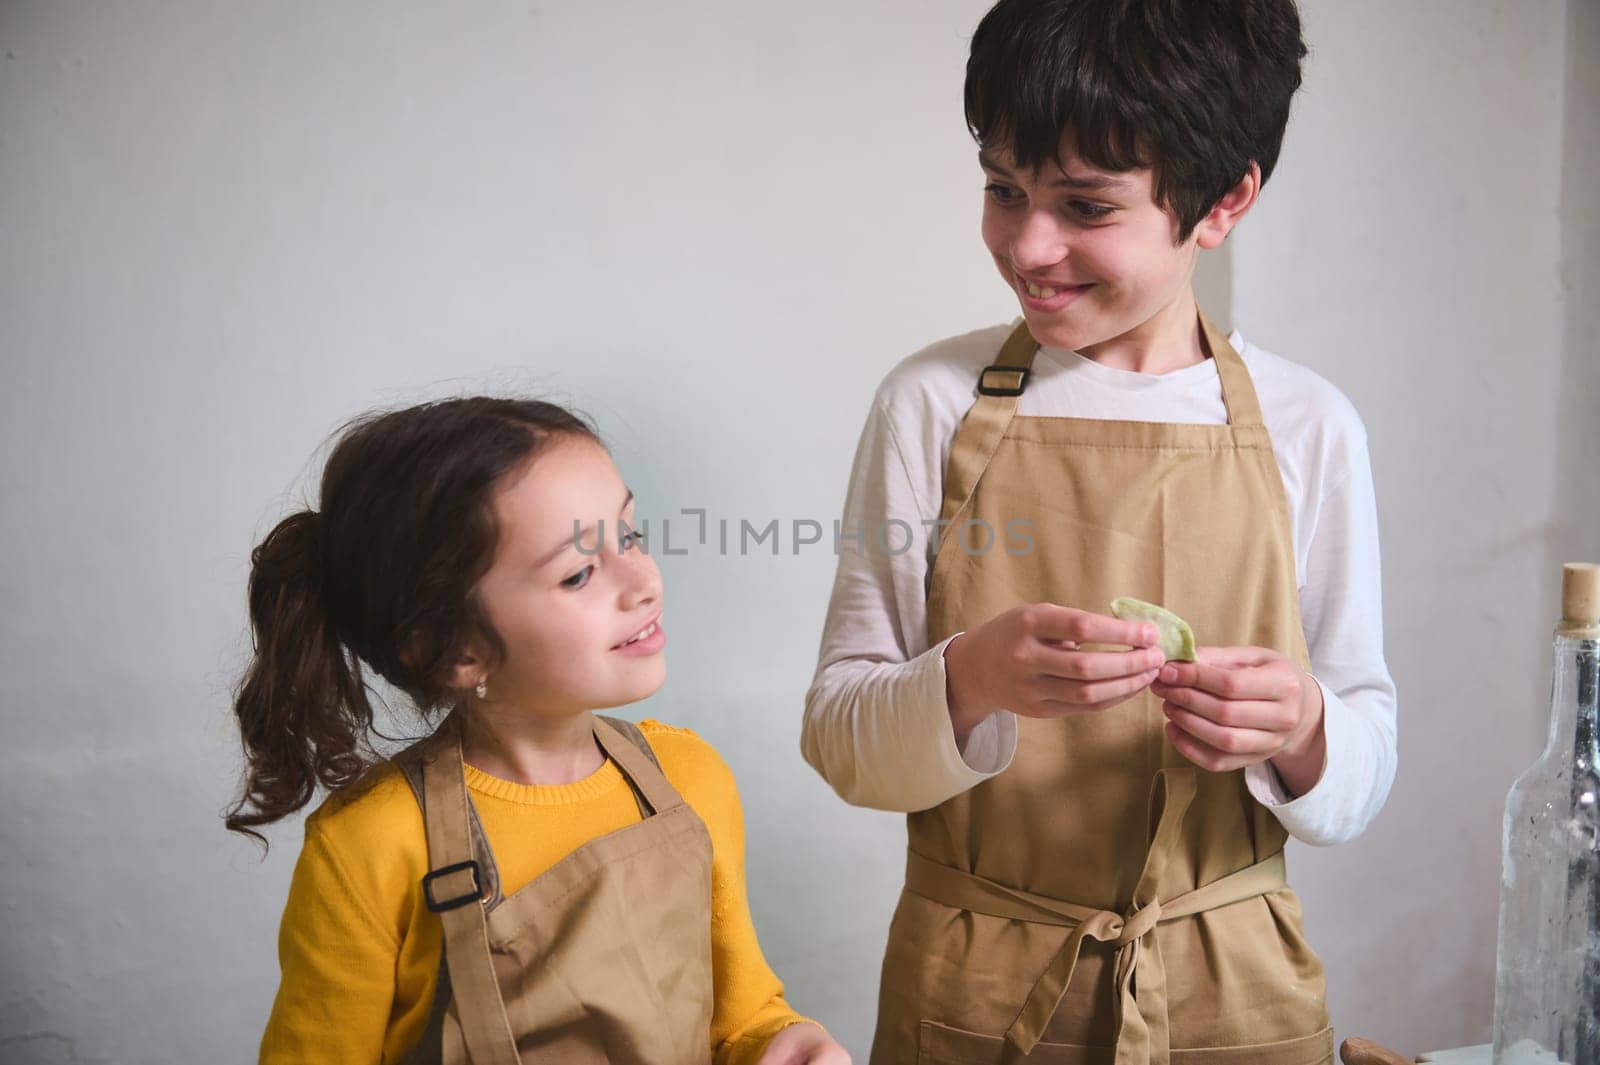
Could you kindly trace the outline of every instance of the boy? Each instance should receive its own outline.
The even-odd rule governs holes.
[[[1324,846],[1358,836],[1384,802],[1395,771],[1395,693],[1382,654],[1377,527],[1364,428],[1346,398],[1313,373],[1214,329],[1198,311],[1190,284],[1197,251],[1217,247],[1249,210],[1274,166],[1305,53],[1294,0],[1000,0],[973,37],[964,102],[986,180],[982,238],[1022,309],[1023,322],[942,341],[899,364],[880,386],[855,460],[843,524],[866,532],[860,547],[841,556],[802,734],[806,758],[849,803],[909,812],[907,882],[888,937],[872,1063],[1041,1061],[1170,1062],[1305,1065],[1334,1061],[1322,966],[1304,939],[1298,899],[1285,883],[1282,849],[1288,834]],[[1118,595],[1159,602],[1188,619],[1202,645],[1194,662],[1164,662],[1153,626],[1104,614]]]

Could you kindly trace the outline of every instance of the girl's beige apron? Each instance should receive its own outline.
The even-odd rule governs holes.
[[[432,1014],[410,1062],[414,1065],[500,1065],[633,1063],[709,1065],[713,988],[710,920],[712,847],[705,825],[662,774],[644,737],[631,723],[595,716],[595,738],[633,788],[643,820],[587,843],[508,898],[502,896],[494,860],[464,784],[458,724],[448,720],[434,736],[397,757],[424,809],[431,871],[423,881],[424,898],[443,923],[444,953]]]
[[[1016,758],[1002,774],[932,809],[910,815],[907,882],[892,924],[883,967],[873,1065],[1027,1062],[1122,1065],[1319,1065],[1334,1062],[1322,967],[1303,935],[1299,901],[1284,881],[1284,828],[1247,791],[1243,772],[1207,773],[1186,762],[1166,740],[1159,700],[1149,692],[1105,712],[1045,720],[1019,717]],[[1043,600],[1104,614],[1112,598],[1127,595],[1166,605],[1190,621],[1203,644],[1273,647],[1307,668],[1289,518],[1281,480],[1248,371],[1228,342],[1202,316],[1201,329],[1220,378],[1229,424],[1196,425],[1014,416],[1038,345],[1020,324],[980,380],[979,395],[954,441],[945,474],[944,527],[929,582],[929,638],[935,643],[1019,605]]]

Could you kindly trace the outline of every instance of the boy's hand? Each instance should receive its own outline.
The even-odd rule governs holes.
[[[851,1065],[851,1058],[848,1052],[828,1035],[822,1027],[812,1022],[802,1022],[789,1025],[781,1030],[770,1040],[758,1061],[758,1065]]]
[[[1168,718],[1167,734],[1178,751],[1199,767],[1214,772],[1228,772],[1270,759],[1293,795],[1305,794],[1319,779],[1325,755],[1322,690],[1316,681],[1279,652],[1261,648],[1201,647],[1194,662],[1168,662],[1150,688],[1165,701],[1162,708]]]
[[[1154,624],[1128,621],[1044,602],[1014,608],[957,637],[945,647],[947,698],[958,747],[964,745],[973,728],[1001,707],[1023,716],[1047,718],[1104,710],[1128,699],[1151,684],[1163,661]],[[1105,644],[1131,646],[1127,651],[1080,651],[1079,644]]]

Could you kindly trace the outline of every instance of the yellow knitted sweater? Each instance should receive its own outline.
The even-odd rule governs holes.
[[[294,872],[278,940],[282,980],[260,1048],[262,1065],[397,1063],[411,1050],[428,1017],[441,957],[441,925],[423,904],[419,883],[429,867],[422,812],[402,774],[392,765],[382,768],[371,787],[332,797],[306,820],[304,846]],[[713,748],[691,731],[647,720],[639,723],[667,778],[706,824],[713,844],[712,925],[714,1012],[709,1037],[716,1065],[753,1064],[777,1030],[803,1020],[782,998],[782,986],[761,953],[745,894],[743,814],[732,773]],[[497,863],[504,893],[509,896],[587,841],[640,820],[633,793],[615,764],[608,759],[599,771],[571,785],[522,785],[465,767],[466,782]]]

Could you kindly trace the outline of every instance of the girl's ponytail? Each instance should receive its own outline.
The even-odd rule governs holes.
[[[352,782],[370,763],[368,737],[373,715],[357,660],[349,656],[333,631],[323,599],[324,533],[321,515],[307,509],[283,519],[253,552],[247,595],[255,652],[240,684],[234,706],[248,762],[243,793],[224,818],[228,829],[263,838],[253,829],[298,811],[311,800],[319,784],[331,790]]]

